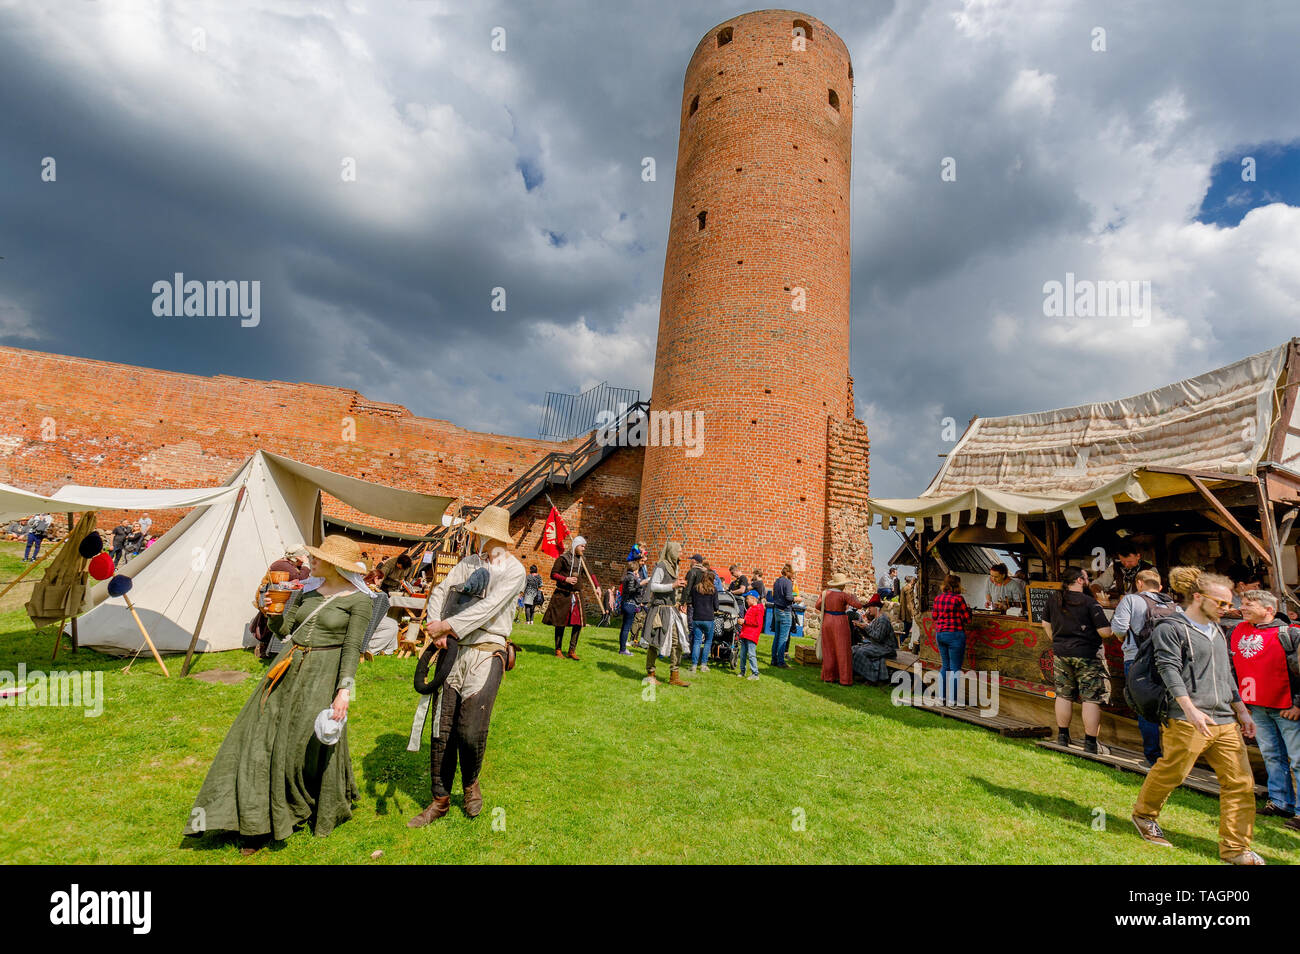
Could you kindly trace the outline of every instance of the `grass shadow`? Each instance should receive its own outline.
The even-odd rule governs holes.
[[[378,738],[374,747],[362,757],[362,770],[366,780],[365,793],[375,799],[375,815],[382,816],[390,814],[390,809],[400,812],[407,812],[399,803],[398,794],[404,795],[417,807],[408,814],[414,814],[425,807],[431,798],[431,782],[429,772],[429,754],[423,743],[420,750],[415,752],[407,751],[408,737],[389,732]]]
[[[979,776],[969,775],[968,779],[981,787],[987,792],[1020,809],[1053,815],[1070,824],[1090,824],[1096,816],[1094,807],[1083,805],[1069,798],[1057,795],[1047,795],[999,785]],[[1190,836],[1167,830],[1166,834],[1175,846],[1206,856],[1217,862],[1219,858],[1218,843],[1199,836]],[[1121,831],[1126,827],[1133,828],[1131,819],[1114,816],[1107,813],[1105,817],[1106,830]],[[1141,839],[1134,828],[1133,839]]]

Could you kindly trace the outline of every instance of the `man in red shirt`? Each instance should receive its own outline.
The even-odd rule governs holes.
[[[1277,602],[1272,593],[1252,589],[1241,595],[1242,620],[1232,631],[1229,648],[1240,694],[1257,726],[1256,740],[1266,765],[1268,777],[1268,802],[1257,814],[1285,817],[1287,827],[1300,830],[1300,821],[1296,817],[1296,794],[1300,786],[1300,665],[1297,660],[1297,644],[1300,640],[1300,633],[1276,618]]]

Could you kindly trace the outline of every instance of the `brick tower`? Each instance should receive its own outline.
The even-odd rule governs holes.
[[[819,20],[793,11],[768,10],[737,16],[718,25],[700,41],[686,69],[671,224],[667,247],[652,395],[652,411],[703,415],[703,443],[695,457],[680,446],[647,447],[637,534],[657,554],[666,537],[685,540],[684,556],[699,551],[720,568],[732,563],[762,568],[769,586],[786,562],[793,563],[800,591],[812,594],[835,569],[864,582],[872,577],[862,504],[866,497],[867,443],[865,426],[854,418],[849,362],[850,318],[850,189],[853,74],[846,45]]]

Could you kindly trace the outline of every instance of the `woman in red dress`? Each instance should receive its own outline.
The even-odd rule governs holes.
[[[851,686],[853,681],[850,628],[846,613],[847,607],[862,608],[863,604],[857,597],[844,590],[851,580],[841,572],[836,572],[827,583],[826,588],[817,601],[816,608],[822,612],[821,637],[822,659],[821,680],[828,683],[838,680],[841,685]]]

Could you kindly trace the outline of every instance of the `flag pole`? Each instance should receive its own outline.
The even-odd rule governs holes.
[[[601,595],[600,589],[592,577],[586,563],[585,559],[581,559],[581,564],[585,575],[594,592],[599,599]],[[559,514],[559,508],[555,505],[553,500],[544,491],[544,495],[552,508]]]

